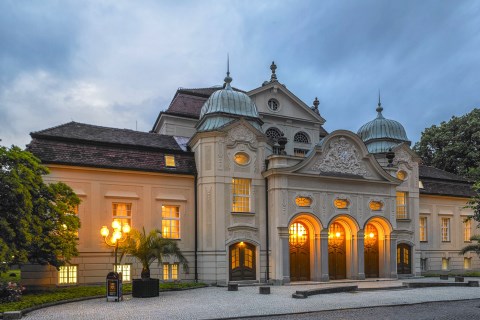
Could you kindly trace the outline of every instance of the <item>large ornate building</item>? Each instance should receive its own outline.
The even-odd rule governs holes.
[[[438,169],[422,166],[421,161],[410,148],[410,142],[402,125],[398,122],[384,118],[379,100],[375,119],[362,126],[356,134],[342,129],[326,133],[317,98],[309,107],[277,80],[273,63],[271,78],[259,87],[247,92],[231,87],[232,79],[228,73],[223,86],[197,89],[179,89],[166,111],[160,113],[150,133],[102,127],[72,122],[34,133],[28,149],[39,157],[51,170],[45,181],[63,181],[72,187],[82,200],[77,212],[83,224],[78,236],[80,255],[59,271],[46,266],[24,266],[22,277],[31,279],[32,284],[46,285],[100,283],[113,266],[112,250],[104,245],[99,229],[115,220],[137,228],[160,229],[164,237],[177,239],[189,262],[189,273],[181,272],[175,259],[168,259],[160,266],[153,265],[153,275],[166,280],[187,279],[219,284],[235,281],[267,281],[278,284],[294,281],[328,281],[334,279],[392,278],[419,275],[424,272],[463,272],[480,267],[479,257],[458,254],[477,226],[464,219],[473,212],[463,207],[472,193],[469,181]],[[141,268],[134,259],[128,257],[119,264],[125,280],[139,276]]]

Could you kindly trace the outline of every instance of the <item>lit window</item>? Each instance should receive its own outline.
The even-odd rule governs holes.
[[[427,217],[420,217],[419,224],[419,235],[420,241],[427,242]]]
[[[306,157],[307,154],[309,150],[305,149],[294,148],[294,156],[301,157]]]
[[[249,163],[250,159],[249,155],[247,153],[243,152],[239,152],[235,154],[234,159],[235,163],[236,163],[239,165],[246,165]]]
[[[336,199],[334,202],[334,206],[338,209],[344,209],[348,207],[349,205],[349,201],[345,199]]]
[[[383,203],[379,201],[371,201],[369,204],[370,209],[373,211],[380,211],[382,209],[383,205]]]
[[[130,282],[131,280],[131,265],[129,264],[125,264],[121,265],[117,265],[117,272],[120,273],[121,273],[123,282]]]
[[[450,218],[441,218],[441,228],[442,242],[449,242],[450,240]]]
[[[130,203],[112,203],[113,219],[114,221],[118,221],[121,227],[122,226],[126,224],[127,224],[131,227],[132,226],[131,221],[131,212],[132,204]]]
[[[178,264],[163,264],[163,280],[167,281],[170,280],[178,280]]]
[[[396,200],[397,208],[397,214],[396,218],[399,219],[408,219],[407,202],[407,193],[405,192],[396,192],[396,196],[397,202]]]
[[[312,199],[308,197],[297,197],[295,200],[297,206],[302,207],[310,207],[312,203]]]
[[[309,144],[309,139],[307,134],[303,132],[299,132],[295,134],[294,138],[294,142],[301,143]]]
[[[275,111],[277,111],[279,108],[279,102],[277,100],[272,98],[273,99],[269,99],[267,103],[270,110]]]
[[[278,139],[282,134],[282,132],[278,129],[274,127],[270,127],[272,128],[267,129],[265,133],[268,138],[273,141],[277,141]]]
[[[58,282],[60,284],[76,284],[77,282],[77,266],[75,265],[68,265],[66,266],[61,266],[59,271],[58,273],[59,277]]]
[[[240,266],[240,249],[237,245],[231,252],[232,257],[231,258],[231,268],[232,270]]]
[[[247,247],[246,249],[245,247],[244,266],[249,268],[253,268],[253,251]]]
[[[464,257],[464,269],[471,269],[471,258]]]
[[[166,206],[162,206],[162,235],[164,238],[179,239],[180,237],[179,227],[180,223],[180,217],[179,206],[170,206],[164,205]]]
[[[232,190],[233,196],[232,212],[250,212],[250,197],[251,181],[248,179],[243,179],[233,178],[232,181],[233,186]]]
[[[175,165],[175,157],[172,155],[165,155],[165,165],[168,167],[175,167],[176,163]]]
[[[305,227],[302,223],[292,223],[289,229],[289,241],[290,245],[294,246],[299,247],[303,246],[306,242],[308,237],[307,231]]]
[[[464,221],[464,242],[470,242],[471,234],[471,220],[468,220]]]
[[[405,171],[401,170],[397,172],[397,178],[400,180],[405,180],[407,176],[407,173]]]
[[[449,270],[449,259],[447,258],[442,258],[442,270]]]

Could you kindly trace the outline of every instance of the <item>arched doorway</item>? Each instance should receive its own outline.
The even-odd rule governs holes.
[[[365,229],[364,248],[364,257],[365,263],[364,267],[365,277],[368,278],[379,278],[379,243],[378,245],[379,234],[377,229],[372,223],[368,223]]]
[[[411,256],[411,246],[407,244],[397,244],[397,274],[410,274],[412,273],[411,262],[412,257]]]
[[[310,244],[309,233],[307,227],[303,223],[299,222],[295,222],[290,225],[289,232],[290,260],[290,281],[306,281],[310,280]]]
[[[339,222],[335,222],[330,225],[329,229],[328,242],[329,272],[329,276],[331,280],[342,279],[346,279],[346,240],[345,229]]]
[[[230,246],[229,251],[229,264],[230,281],[256,280],[256,259],[255,246],[251,244],[244,242],[240,242],[234,244]]]

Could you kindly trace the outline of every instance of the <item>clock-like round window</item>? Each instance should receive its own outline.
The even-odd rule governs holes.
[[[379,201],[371,201],[369,204],[370,209],[373,211],[380,211],[382,209],[383,205],[383,203]]]
[[[250,160],[250,156],[247,153],[243,152],[239,152],[234,155],[234,161],[239,165],[246,165],[248,164]]]
[[[273,99],[269,99],[267,103],[268,104],[268,108],[272,111],[278,111],[279,107],[279,102],[275,99],[271,98]]]
[[[302,207],[310,207],[312,203],[312,199],[309,197],[296,197],[295,201],[297,206]]]
[[[407,178],[407,173],[405,171],[401,170],[397,172],[397,178],[403,181],[404,180]]]
[[[338,209],[343,209],[348,208],[349,204],[349,201],[345,199],[335,199],[334,204],[334,206]]]

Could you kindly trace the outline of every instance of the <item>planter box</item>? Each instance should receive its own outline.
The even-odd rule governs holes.
[[[155,279],[149,278],[151,279],[133,279],[132,286],[132,297],[141,298],[154,297],[159,296],[159,279]]]

